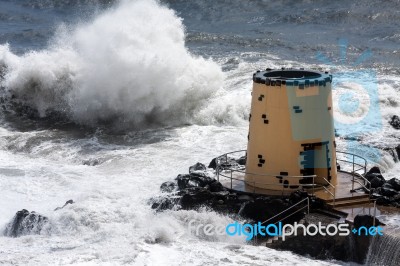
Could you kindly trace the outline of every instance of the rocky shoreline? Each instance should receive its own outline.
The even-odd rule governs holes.
[[[221,183],[214,179],[203,164],[198,163],[189,169],[189,174],[184,174],[178,175],[174,181],[168,181],[162,184],[160,188],[164,195],[149,200],[151,207],[157,211],[161,211],[169,209],[179,210],[180,209],[195,209],[206,206],[213,210],[221,213],[237,215],[251,222],[262,222],[273,216],[278,214],[289,207],[308,197],[310,200],[310,207],[315,209],[319,208],[323,208],[324,203],[319,199],[309,195],[305,192],[297,191],[288,196],[283,197],[279,196],[268,196],[243,192],[234,191],[223,187]],[[284,221],[289,223],[298,221],[304,217],[304,213],[300,213],[289,218]],[[282,216],[277,216],[276,220],[282,219]]]
[[[279,215],[284,210],[309,197],[310,207],[310,214],[301,211],[286,219],[282,220],[283,224],[292,224],[296,222],[306,224],[316,217],[325,225],[330,224],[329,215],[333,210],[320,199],[310,195],[304,191],[296,191],[288,196],[269,196],[230,190],[213,178],[214,174],[201,163],[197,163],[189,168],[189,173],[178,175],[174,181],[168,181],[162,184],[160,188],[163,194],[149,201],[150,206],[158,212],[166,210],[195,209],[206,206],[214,211],[239,217],[250,223],[262,222],[276,215],[278,216],[268,223],[274,223],[284,218],[286,214]],[[331,237],[321,236],[305,236],[300,234],[285,241],[273,241],[269,243],[263,238],[257,240],[258,244],[264,244],[268,247],[281,250],[288,250],[301,255],[308,255],[317,259],[332,259],[350,262],[365,263],[372,237],[360,235],[335,236]],[[371,182],[372,192],[372,199],[376,199],[378,204],[388,206],[400,207],[400,180],[394,178],[386,181],[377,167],[372,167],[364,177]],[[368,228],[374,225],[373,217],[368,215],[357,215],[351,228],[357,228],[364,226]],[[228,158],[227,165],[234,163],[244,164],[243,158],[236,161]],[[215,159],[210,163],[209,168],[215,168]],[[379,220],[375,219],[376,226],[381,224]],[[293,212],[301,207],[295,206]]]
[[[400,180],[396,178],[393,178],[389,180],[385,180],[380,171],[379,167],[372,167],[364,176],[371,184],[372,195],[371,199],[376,200],[377,205],[390,206],[397,207],[395,208],[400,208]]]
[[[270,225],[279,221],[285,224],[300,223],[304,225],[317,221],[325,225],[338,222],[335,218],[330,220],[334,216],[334,211],[322,200],[303,191],[298,190],[287,196],[269,196],[231,190],[225,187],[214,178],[215,158],[208,167],[200,163],[190,166],[188,174],[180,174],[172,181],[163,182],[160,187],[162,194],[149,200],[149,205],[157,212],[168,210],[194,210],[205,207],[220,213],[226,214],[251,224],[267,221]],[[282,250],[288,250],[301,255],[307,255],[317,259],[331,259],[364,263],[368,253],[371,237],[354,235],[326,237],[320,236],[305,236],[300,234],[284,241],[263,237],[259,237],[252,240],[254,244],[261,244],[271,248]],[[400,180],[394,178],[386,181],[377,167],[372,167],[364,177],[371,182],[372,192],[372,199],[376,199],[377,204],[388,206],[400,207]],[[16,237],[32,234],[41,234],[49,224],[49,219],[43,215],[25,210],[17,211],[17,213],[3,231],[3,236]],[[366,215],[362,216],[357,215],[351,228],[357,228],[361,226],[369,227],[380,224],[378,219],[373,222],[373,217]],[[234,164],[245,164],[245,157],[237,160],[227,158],[222,167]],[[299,203],[307,198],[310,204],[309,213]],[[287,218],[287,213],[280,214],[289,207],[293,207],[292,212],[297,212]],[[57,207],[54,212],[74,202],[70,199],[61,207]]]

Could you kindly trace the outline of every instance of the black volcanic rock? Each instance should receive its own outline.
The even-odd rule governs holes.
[[[177,184],[176,183],[171,181],[166,181],[168,182],[165,182],[160,186],[160,190],[163,192],[167,192],[169,193],[175,190],[177,186]]]
[[[376,178],[384,182],[385,182],[385,180],[381,173],[367,173],[365,176],[366,179],[371,182],[371,180],[375,179]]]
[[[374,217],[370,215],[357,215],[354,219],[354,221],[353,226],[356,228],[362,227],[363,226],[368,228],[374,225]],[[375,226],[382,225],[378,218],[375,218]]]
[[[383,196],[380,197],[376,199],[376,204],[380,205],[387,206],[391,205],[392,202],[389,197]]]
[[[203,164],[198,162],[197,164],[196,162],[196,164],[189,167],[189,173],[191,173],[197,171],[206,171],[206,166]]]
[[[393,189],[397,191],[400,191],[400,180],[395,178],[393,178],[389,180],[388,179],[387,183],[390,184]]]
[[[297,191],[289,197],[256,195],[252,195],[247,193],[239,193],[229,190],[214,178],[212,178],[202,165],[197,164],[190,168],[192,173],[186,174],[180,174],[175,178],[175,182],[169,181],[162,184],[160,188],[161,191],[167,193],[162,196],[150,199],[149,203],[154,210],[161,211],[169,209],[196,209],[202,206],[210,207],[216,211],[224,213],[236,214],[253,221],[263,221],[274,216],[286,209],[290,205],[296,203],[309,196],[306,192]],[[299,214],[293,215],[291,221],[297,221],[301,219],[303,212],[299,212]],[[232,160],[228,158],[228,163],[232,163]],[[311,200],[311,205],[316,200]],[[280,219],[285,217],[276,217]]]
[[[381,174],[381,172],[379,168],[380,167],[375,166],[371,168],[366,174],[366,175],[370,174],[375,173]]]
[[[178,201],[178,200],[173,198],[167,197],[161,197],[154,199],[154,198],[150,200],[151,206],[152,204],[151,208],[157,210],[157,211],[161,211],[171,209],[173,209],[176,205]]]
[[[70,204],[73,204],[74,202],[72,199],[67,201],[66,202],[62,207],[58,207],[53,211],[57,211],[64,208],[65,207]]]
[[[242,165],[242,166],[246,164],[246,161],[247,157],[245,156],[243,156],[238,159],[234,159],[229,157],[226,157],[222,156],[224,157],[219,157],[219,163],[222,169],[233,166],[238,165],[236,166]],[[218,157],[212,159],[208,166],[208,168],[216,169],[217,165],[217,159]]]
[[[371,187],[373,188],[377,188],[383,186],[383,184],[386,182],[377,176],[376,176],[369,180],[371,183]]]
[[[208,185],[209,186],[209,190],[212,192],[219,192],[227,190],[222,186],[222,184],[220,182],[216,181],[213,182]]]
[[[214,178],[210,177],[207,173],[207,172],[196,171],[191,173],[190,174],[190,180],[199,184],[199,186],[204,187],[214,182],[215,180]]]
[[[213,201],[214,197],[214,196],[209,190],[202,188],[196,188],[196,189],[189,191],[182,196],[179,202],[179,203],[183,209],[193,209],[198,207],[202,205],[208,205]]]
[[[380,194],[384,196],[389,196],[387,197],[393,196],[399,193],[394,189],[393,188],[389,183],[385,183],[380,189]]]
[[[208,168],[216,169],[216,159],[218,158],[213,158],[210,163],[209,162]]]
[[[243,156],[238,159],[235,161],[240,165],[246,165],[247,156]]]
[[[198,186],[198,184],[189,184],[190,179],[190,175],[186,174],[181,174],[177,176],[175,180],[177,181],[178,189],[181,190],[185,189],[189,187]]]
[[[29,212],[28,210],[24,209],[17,212],[10,223],[6,227],[4,231],[4,235],[10,237],[17,237],[25,235],[36,234],[40,234],[46,224],[48,224],[48,218],[34,212]]]
[[[210,185],[215,182],[215,179],[211,178],[206,172],[195,171],[189,174],[181,174],[176,177],[177,185],[180,190],[193,187],[204,187],[208,185]],[[217,184],[216,184],[211,185],[215,188],[219,185]]]
[[[298,191],[300,190],[296,191],[290,194],[289,199],[289,200],[291,204],[295,204],[308,197],[308,193],[304,191]]]
[[[396,115],[394,115],[389,122],[389,123],[392,127],[396,129],[400,129],[400,118]]]
[[[391,179],[386,181],[382,175],[380,170],[378,167],[374,167],[369,170],[365,176],[371,183],[372,190],[373,192],[372,196],[376,201],[377,205],[391,206],[399,208],[400,206],[400,180],[396,178]]]
[[[288,208],[289,204],[281,199],[270,199],[266,197],[257,197],[254,201],[244,202],[239,212],[239,216],[250,219],[256,222],[260,221],[263,222],[273,217]],[[285,217],[279,216],[269,222],[275,222]]]

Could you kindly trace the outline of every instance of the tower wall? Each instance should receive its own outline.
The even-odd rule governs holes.
[[[280,70],[278,71],[260,71],[254,74],[249,131],[249,138],[247,151],[246,174],[245,178],[248,183],[260,188],[275,190],[290,189],[298,189],[301,184],[312,183],[312,179],[306,176],[316,175],[315,182],[319,184],[326,184],[325,178],[336,185],[336,165],[331,86],[332,76],[318,72],[299,70]]]

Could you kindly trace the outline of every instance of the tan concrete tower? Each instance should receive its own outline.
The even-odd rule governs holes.
[[[253,85],[247,155],[245,180],[256,187],[271,190],[296,190],[303,184],[311,184],[313,179],[307,176],[316,175],[315,184],[327,185],[326,179],[335,185],[337,176],[332,105],[332,97],[331,88],[332,76],[327,73],[321,73],[313,71],[297,70],[268,70],[258,71],[253,75]]]

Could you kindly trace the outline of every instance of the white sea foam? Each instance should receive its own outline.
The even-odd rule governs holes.
[[[98,122],[111,122],[124,126],[173,125],[192,122],[195,115],[204,105],[207,100],[222,87],[223,75],[219,66],[210,60],[190,54],[185,46],[184,27],[180,18],[175,15],[174,11],[153,1],[136,0],[138,1],[124,1],[100,15],[92,21],[70,27],[62,26],[48,48],[40,51],[32,51],[20,56],[13,54],[7,45],[0,46],[0,64],[7,67],[2,85],[24,103],[37,110],[40,116],[44,117],[51,109],[65,114],[78,123],[95,126]]]

